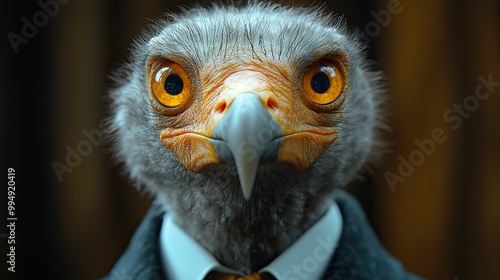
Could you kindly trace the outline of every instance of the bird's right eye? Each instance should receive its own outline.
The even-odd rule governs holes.
[[[189,76],[183,68],[177,64],[172,62],[160,59],[153,59],[150,68],[150,85],[152,94],[159,103],[168,108],[175,108],[180,106],[188,100],[191,92],[191,82]]]
[[[323,59],[310,66],[307,70],[304,77],[304,90],[308,98],[316,104],[320,105],[327,105],[336,101],[345,89],[344,88],[346,83],[345,78],[339,64],[332,60],[327,59]]]

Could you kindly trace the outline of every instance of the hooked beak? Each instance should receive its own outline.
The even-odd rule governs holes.
[[[234,163],[236,166],[243,195],[246,200],[250,199],[257,171],[259,165],[276,161],[279,155],[283,134],[282,129],[276,120],[268,112],[257,95],[250,93],[244,93],[239,95],[234,99],[225,115],[214,128],[211,140],[220,163]]]

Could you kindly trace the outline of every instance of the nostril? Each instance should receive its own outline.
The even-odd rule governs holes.
[[[225,111],[226,107],[227,106],[225,101],[222,101],[218,103],[215,107],[215,112],[219,113],[223,113]]]
[[[269,97],[267,101],[267,107],[271,109],[273,109],[273,110],[278,108],[278,104],[275,98],[273,97]]]

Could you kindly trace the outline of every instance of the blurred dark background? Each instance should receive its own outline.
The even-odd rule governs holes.
[[[422,1],[400,0],[340,1],[325,1],[329,9],[344,15],[350,27],[365,32],[370,56],[386,75],[391,102],[389,116],[393,130],[385,136],[392,142],[392,153],[387,155],[376,173],[362,184],[353,184],[350,189],[361,201],[375,229],[388,250],[403,262],[407,269],[430,279],[500,279],[500,86],[483,87],[476,93],[482,78],[500,82],[500,4],[494,0]],[[99,141],[100,123],[109,113],[104,97],[112,84],[107,75],[127,58],[129,44],[151,21],[167,11],[179,11],[178,5],[186,5],[191,1],[59,0],[11,1],[2,8],[0,56],[1,126],[1,171],[5,179],[1,192],[0,260],[3,279],[9,279],[14,275],[6,270],[7,238],[6,218],[7,198],[7,168],[14,168],[16,175],[16,279],[97,279],[107,274],[124,249],[152,199],[137,191],[110,158],[109,147]],[[447,140],[427,147],[428,154],[414,142],[431,140],[435,129],[442,130]],[[54,165],[67,167],[58,179]],[[309,5],[311,1],[292,1],[297,5]],[[401,169],[400,165],[407,161],[414,167]],[[52,3],[48,11],[44,13],[43,3]],[[73,151],[84,155],[68,156]],[[28,21],[34,25],[26,27]]]

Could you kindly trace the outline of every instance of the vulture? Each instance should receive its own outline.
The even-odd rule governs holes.
[[[406,271],[402,264],[387,252],[377,239],[357,201],[343,189],[348,183],[359,178],[380,154],[383,144],[379,135],[384,126],[384,96],[380,73],[371,69],[359,34],[348,31],[342,18],[327,12],[324,7],[291,7],[273,3],[250,1],[250,3],[187,8],[178,14],[168,14],[140,36],[133,45],[129,61],[113,75],[116,85],[110,94],[113,114],[110,123],[117,160],[122,162],[132,180],[154,196],[155,200],[130,242],[128,247],[108,275],[106,279],[161,279],[184,280],[246,279],[419,279]]]

